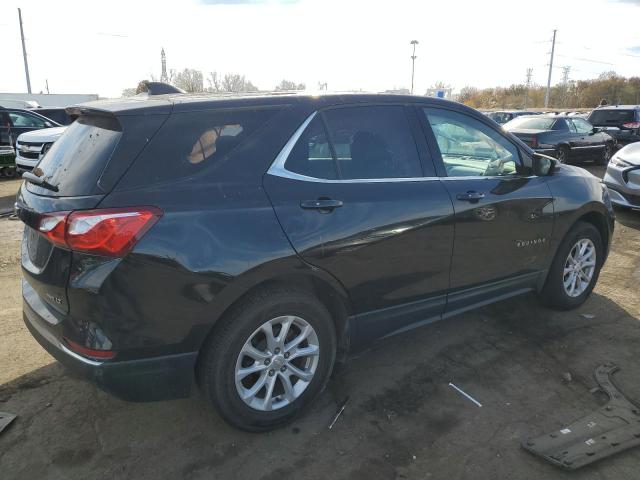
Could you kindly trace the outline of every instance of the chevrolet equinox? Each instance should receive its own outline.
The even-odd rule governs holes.
[[[613,214],[606,187],[590,173],[538,154],[476,110],[452,102],[417,96],[352,94],[316,96],[290,95],[212,97],[177,95],[88,103],[69,110],[80,117],[47,152],[33,172],[26,172],[16,202],[18,216],[26,224],[22,248],[24,319],[33,336],[59,361],[121,398],[137,401],[185,397],[196,382],[225,420],[242,429],[260,431],[283,425],[312,401],[325,387],[335,362],[375,340],[525,292],[536,292],[546,305],[563,310],[578,307],[591,293],[608,252],[613,229]]]

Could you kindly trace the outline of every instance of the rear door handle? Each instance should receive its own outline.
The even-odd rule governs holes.
[[[481,199],[485,197],[485,194],[481,192],[473,191],[469,191],[465,193],[461,193],[457,194],[457,199],[462,201],[477,202]]]
[[[312,200],[302,201],[300,204],[301,208],[307,210],[317,210],[323,213],[330,213],[336,208],[343,206],[343,202],[339,200],[330,199],[326,198],[320,198],[316,200]]]

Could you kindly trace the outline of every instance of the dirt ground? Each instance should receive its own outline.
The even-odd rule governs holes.
[[[185,400],[144,404],[123,403],[68,375],[31,337],[22,323],[19,262],[20,223],[0,218],[0,410],[20,415],[0,437],[0,477],[4,479],[167,479],[287,479],[396,479],[638,479],[639,447],[574,472],[563,472],[522,450],[519,439],[555,430],[596,409],[604,399],[591,393],[594,367],[606,362],[616,362],[622,369],[613,378],[628,397],[640,401],[640,212],[619,211],[612,252],[592,297],[578,311],[554,312],[539,306],[533,295],[506,301],[384,341],[352,361],[331,380],[327,390],[303,417],[287,428],[267,434],[247,434],[228,427],[197,393]],[[483,403],[480,409],[447,386],[452,381]],[[332,430],[327,429],[340,403],[348,396],[346,409]],[[570,372],[571,382],[562,378]]]

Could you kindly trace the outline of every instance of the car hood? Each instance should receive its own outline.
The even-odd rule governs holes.
[[[63,126],[64,127],[57,127],[41,129],[28,132],[24,133],[19,136],[17,140],[20,142],[37,142],[41,143],[54,142],[63,134],[67,127]]]
[[[640,142],[636,142],[628,145],[616,152],[615,157],[621,159],[634,165],[640,165]]]

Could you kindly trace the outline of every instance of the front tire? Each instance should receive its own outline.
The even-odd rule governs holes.
[[[613,154],[614,149],[613,144],[609,142],[605,144],[605,147],[603,151],[602,157],[598,159],[595,163],[598,165],[607,165]]]
[[[228,423],[247,431],[266,431],[282,426],[291,420],[319,395],[326,385],[334,364],[336,352],[336,336],[331,316],[322,303],[309,294],[291,288],[279,287],[262,290],[245,300],[225,317],[204,345],[197,371],[198,381],[206,396]]]
[[[597,281],[603,262],[604,251],[602,238],[597,228],[590,223],[578,222],[565,237],[557,251],[550,269],[544,286],[539,295],[540,300],[547,306],[561,310],[567,310],[576,308],[582,304],[591,293]]]
[[[560,163],[569,164],[569,160],[570,152],[569,148],[566,146],[559,146],[556,151],[556,158]]]

